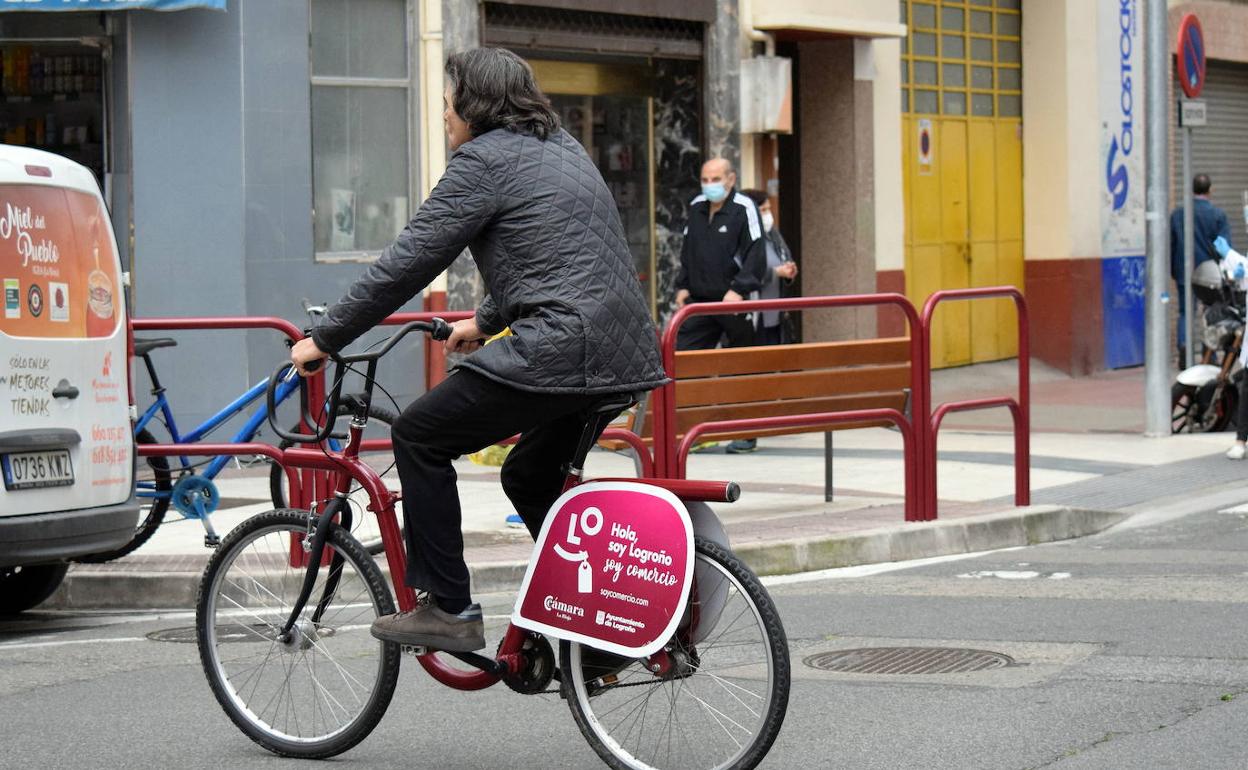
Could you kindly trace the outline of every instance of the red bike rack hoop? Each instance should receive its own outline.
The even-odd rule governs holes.
[[[656,474],[669,478],[682,478],[676,441],[675,346],[679,327],[690,317],[697,315],[735,314],[771,310],[804,310],[826,308],[896,306],[906,315],[909,331],[912,413],[913,470],[907,472],[906,487],[918,494],[914,501],[907,499],[907,520],[912,514],[917,521],[925,519],[924,464],[921,460],[920,418],[925,420],[928,413],[924,385],[928,378],[921,340],[923,336],[920,316],[910,301],[899,293],[845,295],[686,304],[671,316],[661,335],[661,354],[668,383],[655,391],[654,461]],[[783,427],[786,419],[820,417],[827,415],[799,415],[786,417],[748,419],[752,428]],[[850,417],[845,421],[853,421],[861,417]],[[854,415],[854,412],[836,413]]]
[[[1026,299],[1018,288],[1011,286],[997,286],[966,289],[942,290],[933,293],[925,303],[921,316],[921,345],[925,374],[923,400],[930,411],[932,403],[931,386],[931,333],[934,314],[941,302],[949,301],[1000,298],[1013,299],[1017,312],[1018,342],[1018,399],[1003,397],[958,401],[942,404],[922,420],[917,427],[924,435],[919,438],[921,446],[919,453],[927,465],[923,494],[926,498],[925,508],[931,520],[937,519],[938,510],[937,489],[937,433],[948,413],[1002,407],[1010,409],[1013,418],[1015,445],[1015,504],[1021,506],[1030,505],[1030,324]]]

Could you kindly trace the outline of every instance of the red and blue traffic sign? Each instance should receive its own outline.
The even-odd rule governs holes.
[[[1192,100],[1200,95],[1205,79],[1206,71],[1205,47],[1202,27],[1196,15],[1190,13],[1183,16],[1179,28],[1176,54],[1179,80],[1184,94]]]

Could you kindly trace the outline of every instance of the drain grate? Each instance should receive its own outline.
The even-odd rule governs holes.
[[[250,642],[272,642],[276,632],[270,624],[239,624],[219,625],[217,631],[217,641],[223,643]],[[150,641],[192,644],[197,643],[197,629],[193,626],[152,631],[146,635]]]
[[[805,658],[804,663],[811,668],[840,673],[906,675],[916,674],[946,674],[974,672],[1016,665],[1014,659],[1005,654],[983,650],[958,648],[888,647],[840,650],[816,654]]]

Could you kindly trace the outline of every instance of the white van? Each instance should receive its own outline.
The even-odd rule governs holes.
[[[0,280],[3,284],[4,306],[0,319],[0,551],[0,613],[23,611],[49,597],[64,577],[67,559],[117,548],[131,539],[140,510],[134,495],[134,446],[129,410],[125,306],[121,271],[111,222],[93,175],[85,167],[48,152],[0,144]]]

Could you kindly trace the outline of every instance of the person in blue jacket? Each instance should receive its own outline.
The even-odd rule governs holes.
[[[1201,173],[1194,176],[1192,182],[1193,195],[1194,251],[1193,268],[1206,260],[1220,258],[1213,246],[1215,239],[1222,236],[1231,248],[1231,234],[1226,213],[1210,202],[1211,180],[1207,174]],[[1186,334],[1186,315],[1184,281],[1184,207],[1178,207],[1172,213],[1170,219],[1170,239],[1171,273],[1176,284],[1179,303],[1179,314],[1177,339],[1180,368],[1185,360]]]

